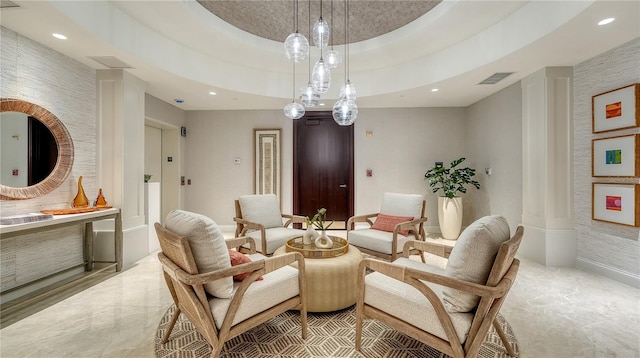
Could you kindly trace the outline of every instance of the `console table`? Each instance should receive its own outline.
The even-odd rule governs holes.
[[[122,267],[122,238],[123,240],[121,212],[119,208],[111,208],[92,212],[64,215],[56,215],[51,219],[39,221],[9,225],[0,225],[0,240],[37,233],[42,233],[56,229],[74,225],[84,225],[82,254],[83,258],[84,269],[87,273],[93,271],[94,266],[93,241],[94,237],[93,222],[109,219],[114,219],[114,228],[115,256],[113,261],[106,261],[109,265],[100,269],[100,271],[115,267],[115,271],[121,271]],[[20,285],[29,284],[27,282]]]

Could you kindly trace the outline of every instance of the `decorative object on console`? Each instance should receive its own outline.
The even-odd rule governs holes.
[[[640,134],[629,135],[597,139],[592,140],[592,177],[640,177]]]
[[[460,233],[462,224],[463,210],[462,199],[455,194],[460,193],[466,193],[466,185],[472,185],[479,189],[480,185],[478,181],[471,179],[475,174],[475,169],[467,167],[465,168],[455,168],[466,159],[465,157],[452,161],[449,168],[445,168],[440,161],[436,165],[425,173],[425,177],[435,193],[442,189],[444,195],[438,198],[438,214],[440,230],[445,239],[455,240]]]
[[[107,206],[107,202],[103,195],[102,190],[102,188],[99,188],[99,191],[98,196],[95,201],[94,206],[99,207],[105,207]]]
[[[637,227],[640,227],[640,184],[595,183],[592,183],[592,219],[595,220]]]
[[[628,128],[640,127],[640,84],[636,83],[610,91],[599,94],[592,97],[592,132],[596,133]]]
[[[77,208],[89,207],[89,202],[87,197],[82,186],[82,176],[80,176],[78,180],[78,192],[74,199],[72,203],[72,207]]]

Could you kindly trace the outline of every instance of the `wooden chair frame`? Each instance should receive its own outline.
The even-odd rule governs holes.
[[[508,353],[512,356],[516,355],[506,336],[496,321],[496,317],[516,277],[520,261],[514,257],[523,237],[523,227],[519,225],[513,237],[503,243],[500,247],[486,284],[482,285],[468,282],[445,276],[427,272],[378,260],[366,259],[361,262],[359,269],[356,326],[356,349],[361,350],[363,319],[370,318],[378,320],[454,358],[476,357],[489,329],[493,325],[501,339]],[[367,269],[373,270],[415,287],[427,298],[435,310],[448,339],[448,341],[435,336],[389,314],[364,303],[365,287],[365,273]],[[470,330],[465,341],[460,342],[448,313],[442,302],[435,293],[423,281],[445,286],[480,296],[480,301],[475,311]],[[410,247],[419,248],[424,251],[436,254],[448,252],[444,245],[412,240],[404,244],[403,256],[408,257]]]
[[[414,235],[418,240],[425,241],[426,235],[424,228],[424,223],[428,220],[425,215],[426,200],[422,200],[421,217],[413,220],[396,224],[393,231],[392,248],[392,254],[386,254],[355,245],[360,251],[367,254],[385,259],[389,261],[393,261],[400,256],[403,252],[397,252],[397,236],[399,235],[399,231],[405,230]],[[374,225],[371,219],[376,218],[381,212],[376,213],[354,216],[350,218],[347,223],[347,239],[349,231],[354,230],[355,223],[363,222],[368,224],[370,227]],[[411,254],[419,254],[424,262],[424,258],[419,250],[413,250]]]
[[[239,200],[235,199],[235,211],[236,215],[233,219],[236,223],[235,237],[240,237],[244,236],[248,230],[260,230],[261,246],[263,252],[267,247],[266,228],[261,224],[249,221],[243,218]],[[305,216],[283,214],[281,213],[282,218],[287,219],[283,226],[286,227],[293,224],[301,224],[305,223]],[[246,252],[245,247],[238,247],[239,251]],[[268,256],[266,253],[262,252],[263,255]]]
[[[199,273],[187,239],[168,230],[158,223],[154,223],[162,251],[158,255],[166,282],[177,309],[174,313],[161,343],[167,342],[180,313],[184,313],[200,333],[212,347],[211,358],[218,357],[226,341],[288,310],[300,310],[302,339],[307,339],[306,285],[304,272],[305,264],[303,256],[299,253],[289,253],[220,270],[201,274]],[[235,315],[242,303],[244,293],[256,279],[264,275],[297,261],[299,273],[298,278],[299,294],[239,323],[232,325]],[[252,272],[249,276],[241,282],[233,297],[220,329],[216,327],[208,301],[210,297],[204,290],[204,284],[226,277],[230,277],[245,272]],[[240,246],[248,243],[255,254],[255,243],[249,236],[226,240],[228,248]]]

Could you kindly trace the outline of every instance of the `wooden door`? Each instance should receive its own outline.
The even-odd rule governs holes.
[[[354,207],[353,137],[354,137],[353,126],[341,127],[333,120],[331,112],[327,111],[320,112],[309,112],[301,119],[294,121],[293,142],[294,181],[294,213],[311,217],[322,207],[327,208],[327,220],[336,220],[331,229],[346,229],[346,221],[353,215]]]

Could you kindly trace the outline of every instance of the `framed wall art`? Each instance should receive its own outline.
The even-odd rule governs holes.
[[[281,129],[254,129],[254,147],[255,151],[254,158],[254,180],[255,194],[276,194],[280,200],[281,188]]]
[[[603,183],[592,183],[592,219],[595,220],[608,222],[637,227],[640,227],[640,184],[625,184]]]
[[[627,135],[607,138],[597,139],[592,140],[592,176],[597,177],[640,177],[640,134]]]
[[[596,95],[592,97],[592,123],[593,133],[596,133],[640,126],[640,84],[634,84]]]

